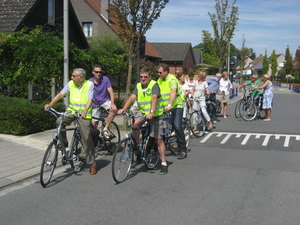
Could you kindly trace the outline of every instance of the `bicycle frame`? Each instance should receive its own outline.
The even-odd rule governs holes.
[[[78,123],[77,118],[79,118],[77,114],[71,114],[66,112],[64,113],[60,113],[54,110],[55,109],[50,109],[49,112],[52,113],[58,120],[58,116],[56,115],[60,115],[61,117],[61,119],[57,128],[54,132],[54,134],[53,141],[56,142],[57,146],[59,144],[61,144],[62,148],[60,150],[66,161],[72,161],[73,159],[73,151],[75,147],[76,143],[77,140],[81,140],[80,131]],[[67,151],[63,141],[62,139],[61,132],[64,131],[71,131],[73,130],[74,131],[72,137],[70,148],[69,147],[70,151]],[[70,115],[74,115],[76,118],[74,122],[75,123],[75,127],[73,128],[62,128],[62,124],[65,117]]]

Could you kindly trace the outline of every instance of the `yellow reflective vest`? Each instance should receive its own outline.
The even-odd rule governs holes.
[[[148,85],[146,89],[143,91],[142,85],[141,83],[137,83],[137,102],[138,106],[142,113],[146,114],[146,115],[150,113],[152,101],[152,89],[153,87],[157,82],[153,80],[151,80]],[[157,102],[157,105],[153,116],[158,116],[162,114],[163,114],[163,107],[161,104],[160,97]]]
[[[157,82],[160,88],[160,92],[161,96],[162,106],[167,106],[171,95],[170,81],[175,80],[177,83],[177,95],[172,104],[171,108],[174,108],[178,103],[178,97],[182,99],[184,102],[184,96],[182,91],[181,90],[180,85],[177,78],[172,74],[168,74],[166,80],[159,78]]]
[[[69,82],[69,106],[67,110],[72,112],[73,113],[78,112],[76,113],[80,113],[84,111],[89,98],[88,97],[88,93],[90,88],[93,83],[91,81],[85,80],[80,88],[75,84],[74,84],[73,80]],[[86,117],[86,119],[92,119],[92,107],[90,107],[87,112]]]

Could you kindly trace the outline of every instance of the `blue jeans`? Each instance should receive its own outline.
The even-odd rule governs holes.
[[[182,126],[183,112],[183,108],[174,108],[176,109],[171,109],[173,124],[174,122],[174,127],[177,138],[178,151],[187,153],[186,144],[185,135]]]
[[[211,121],[217,121],[216,111],[216,107],[217,103],[216,95],[215,93],[211,93],[210,96],[210,101],[215,103],[215,107],[212,107],[211,117]]]

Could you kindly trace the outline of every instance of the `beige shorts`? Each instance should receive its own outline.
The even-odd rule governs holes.
[[[101,107],[102,107],[108,112],[109,112],[111,104],[111,102],[112,101],[108,100],[106,102],[101,105]],[[100,111],[98,107],[97,108],[93,108],[92,113],[92,117],[100,118]],[[98,121],[100,120],[94,119],[92,119],[92,122]]]
[[[219,102],[224,103],[228,103],[229,101],[229,94],[227,95],[221,95],[223,94],[217,96]]]

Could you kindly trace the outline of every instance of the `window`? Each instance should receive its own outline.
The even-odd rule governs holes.
[[[92,22],[84,22],[83,25],[83,31],[86,37],[88,37],[92,36]]]
[[[279,67],[284,67],[284,62],[280,62],[282,63],[279,63]]]
[[[51,25],[55,25],[55,0],[48,0],[48,24]]]

